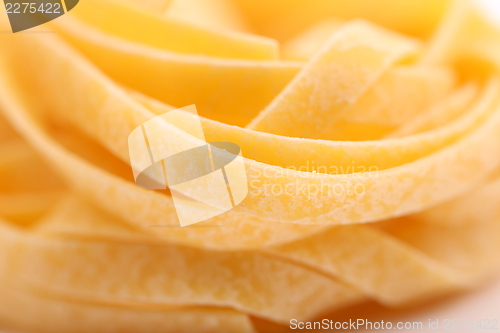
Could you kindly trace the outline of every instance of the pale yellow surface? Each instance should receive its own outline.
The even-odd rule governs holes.
[[[500,153],[500,33],[470,1],[416,0],[358,0],[216,0],[164,1],[86,0],[67,15],[29,33],[0,34],[0,328],[38,332],[273,332],[286,328],[291,319],[307,320],[366,301],[397,308],[474,287],[493,276],[500,267]],[[171,190],[146,190],[134,184],[134,174],[145,168],[149,157],[144,153],[132,171],[129,153],[129,135],[141,125],[161,141],[136,143],[157,157],[214,142],[230,142],[239,145],[248,180],[248,196],[235,208],[203,222],[180,228]],[[206,194],[183,184],[172,188],[183,198],[197,198],[223,210],[231,206],[220,187]],[[172,110],[195,103],[201,117],[187,110],[156,118]],[[213,174],[196,181],[209,183],[222,174]],[[0,28],[8,30],[5,14],[0,13]]]

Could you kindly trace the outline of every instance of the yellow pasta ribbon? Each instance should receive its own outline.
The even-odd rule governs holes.
[[[85,0],[66,15],[27,33],[0,34],[0,326],[16,331],[47,332],[264,332],[288,325],[291,319],[308,320],[368,300],[390,307],[400,307],[477,286],[500,270],[500,209],[497,203],[500,192],[500,74],[500,32],[470,0],[270,0],[169,0]],[[128,135],[150,119],[194,103],[200,115],[181,110],[172,115],[174,122],[159,121],[147,133],[198,148],[205,141],[173,125],[200,122],[207,142],[230,142],[240,146],[248,183],[248,196],[236,208],[189,227],[180,227],[171,190],[148,190],[135,185],[128,148]],[[201,202],[219,202],[218,193],[195,192]],[[1,16],[0,27],[7,30],[7,19]],[[180,188],[180,194],[189,197],[189,190]]]

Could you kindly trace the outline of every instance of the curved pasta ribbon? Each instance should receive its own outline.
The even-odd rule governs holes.
[[[291,319],[306,320],[368,299],[393,308],[476,286],[499,270],[500,211],[497,202],[500,191],[500,121],[499,32],[470,1],[409,0],[404,2],[389,0],[272,0],[219,0],[205,13],[202,0],[192,0],[192,11],[175,1],[87,0],[56,21],[30,34],[0,35],[0,324],[13,329],[40,332],[259,332],[268,324],[288,325]],[[0,17],[0,27],[8,27],[6,17]]]

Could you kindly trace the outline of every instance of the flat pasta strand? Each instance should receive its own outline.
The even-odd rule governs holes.
[[[497,152],[500,139],[500,30],[489,22],[471,0],[464,0],[294,0],[235,0],[149,1],[87,0],[63,17],[26,33],[0,35],[0,327],[15,331],[46,332],[260,332],[286,328],[291,319],[312,320],[322,314],[368,301],[396,308],[475,287],[500,271],[500,228],[500,157]],[[248,195],[237,207],[204,221],[181,228],[174,201],[177,194],[222,208],[225,196],[184,186],[151,191],[137,186],[130,164],[128,134],[148,121],[145,164],[160,160],[161,148],[200,147],[209,142],[228,142],[239,146],[248,184]],[[188,111],[167,112],[195,103],[200,116]],[[8,30],[8,17],[0,15],[0,28]],[[202,124],[195,136],[185,124]],[[211,147],[208,154],[225,153],[221,147]],[[165,175],[151,173],[152,180],[160,183]]]

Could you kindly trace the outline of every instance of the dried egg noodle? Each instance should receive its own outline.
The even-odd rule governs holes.
[[[67,15],[26,33],[0,35],[0,327],[36,332],[258,332],[266,322],[287,326],[291,319],[307,320],[369,299],[394,308],[478,285],[500,269],[500,208],[496,201],[500,194],[500,33],[469,0],[408,0],[403,7],[397,0],[190,0],[189,6],[180,0],[85,0]],[[233,210],[189,227],[180,228],[170,192],[145,190],[135,184],[129,162],[127,139],[132,130],[157,115],[196,103],[207,142],[233,142],[241,147],[249,183],[249,196]],[[196,143],[200,140],[166,122],[159,129],[175,139]],[[324,187],[351,190],[325,194],[299,190]],[[189,123],[196,115],[180,111],[177,120]],[[0,28],[8,30],[7,17],[0,15]],[[275,190],[292,187],[292,193]]]

